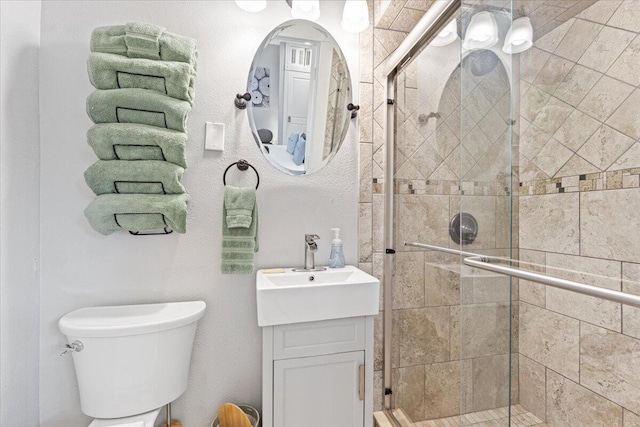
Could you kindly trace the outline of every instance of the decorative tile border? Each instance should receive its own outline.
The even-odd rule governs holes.
[[[492,182],[471,181],[445,180],[426,180],[394,179],[394,194],[436,195],[454,195],[485,196],[510,195],[509,188],[503,184]],[[383,182],[379,179],[373,179],[374,193],[378,192],[383,193]]]
[[[594,173],[565,177],[560,177],[543,180],[524,182],[519,182],[519,195],[540,195],[561,193],[593,191],[607,190],[629,188],[640,188],[640,168],[631,168],[614,171],[610,171]]]

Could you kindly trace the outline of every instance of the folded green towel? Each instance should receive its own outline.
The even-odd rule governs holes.
[[[197,54],[196,41],[191,38],[174,34],[167,32],[163,32],[159,38],[159,56],[161,60],[183,62],[190,64],[197,71]],[[92,52],[97,52],[110,53],[132,57],[128,52],[128,48],[125,40],[126,28],[125,24],[124,25],[112,26],[98,27],[92,31],[90,47]]]
[[[186,132],[187,115],[191,107],[189,103],[162,95],[154,91],[143,89],[114,89],[112,90],[95,90],[87,99],[87,112],[93,123],[139,123]]]
[[[242,187],[224,186],[224,202],[226,210],[226,223],[228,228],[249,228],[252,222],[252,217],[256,199],[256,190],[252,187]]]
[[[184,171],[182,167],[165,161],[151,160],[130,161],[124,160],[98,160],[85,171],[84,175],[86,183],[93,191],[97,195],[114,193],[125,194],[183,194],[185,190],[180,181]]]
[[[97,197],[84,211],[86,217],[93,228],[102,234],[107,235],[121,229],[136,232],[146,232],[154,230],[161,230],[166,227],[179,233],[186,233],[187,203],[190,197],[186,194],[174,195],[124,194],[105,194]]]
[[[168,61],[154,61],[146,59],[129,59],[120,55],[101,53],[90,53],[88,61],[89,80],[96,89],[138,88],[152,90],[193,104],[195,79],[196,75],[192,68],[187,63]]]
[[[254,253],[258,251],[259,247],[258,240],[258,212],[257,203],[255,203],[255,189],[249,188],[254,194],[254,200],[251,215],[250,225],[246,228],[229,228],[227,220],[228,217],[226,196],[227,192],[235,192],[236,188],[225,187],[225,200],[223,203],[223,223],[222,256],[221,270],[223,274],[252,274],[254,266],[253,262],[254,258]]]
[[[151,24],[135,22],[125,24],[125,44],[127,45],[128,55],[131,58],[142,58],[160,60],[160,45],[159,41],[160,37],[166,28]]]
[[[185,146],[188,136],[184,133],[169,129],[162,129],[154,126],[126,123],[105,123],[93,125],[87,133],[88,144],[92,147],[99,159],[104,160],[165,160],[187,169],[187,164],[185,156]]]

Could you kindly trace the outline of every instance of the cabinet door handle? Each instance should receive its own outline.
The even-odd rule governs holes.
[[[360,365],[359,368],[359,401],[363,401],[365,397],[365,365]]]

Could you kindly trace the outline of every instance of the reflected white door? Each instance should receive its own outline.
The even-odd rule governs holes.
[[[285,94],[284,112],[283,116],[284,120],[283,127],[285,130],[283,137],[284,142],[292,132],[300,134],[307,132],[308,112],[309,97],[310,91],[310,73],[295,71],[285,71]]]

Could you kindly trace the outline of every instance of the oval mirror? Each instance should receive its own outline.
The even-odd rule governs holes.
[[[252,97],[248,104],[248,113],[251,129],[257,143],[266,159],[279,170],[294,175],[302,175],[314,173],[326,165],[338,151],[347,133],[351,112],[347,107],[352,101],[351,79],[346,61],[340,47],[328,31],[319,25],[307,20],[292,20],[279,25],[266,37],[255,54],[248,78],[247,91]]]

